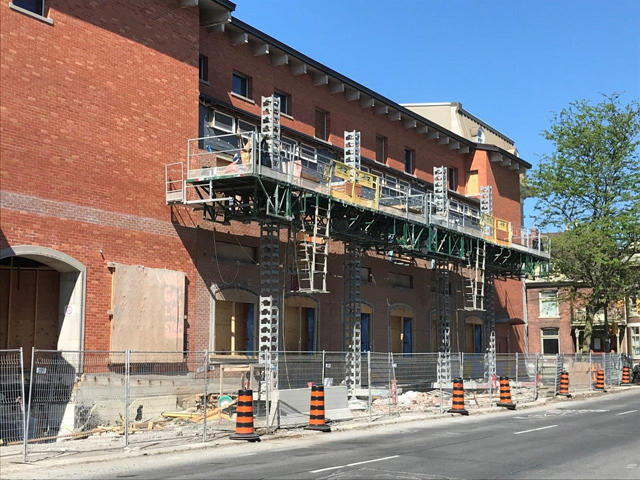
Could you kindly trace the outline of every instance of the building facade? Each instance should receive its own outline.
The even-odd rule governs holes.
[[[207,136],[232,137],[261,130],[261,98],[274,96],[280,99],[283,156],[294,155],[307,167],[344,155],[346,131],[361,132],[362,171],[378,177],[382,190],[425,193],[434,190],[434,167],[447,166],[448,197],[463,209],[480,209],[479,186],[493,187],[493,215],[508,227],[508,244],[522,238],[519,175],[530,167],[509,145],[456,132],[353,81],[230,15],[236,6],[224,0],[178,0],[89,2],[17,0],[0,4],[1,26],[1,237],[0,348],[185,350],[254,351],[258,341],[261,230],[257,222],[204,221],[202,209],[168,204],[167,165],[192,155],[189,140]],[[406,259],[383,250],[368,249],[363,257],[361,275],[362,350],[405,352],[438,351],[434,267],[428,259]],[[301,294],[287,270],[291,232],[280,229],[280,348],[291,351],[344,350],[344,243],[328,240],[327,290],[331,293]],[[496,277],[497,351],[525,350],[523,289],[519,278]],[[454,273],[448,290],[452,303],[451,346],[453,351],[484,352],[483,312],[464,310],[463,276]]]

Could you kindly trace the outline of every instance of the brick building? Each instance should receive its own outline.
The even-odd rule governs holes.
[[[256,350],[256,320],[262,280],[259,267],[260,227],[256,222],[204,221],[201,209],[167,205],[165,165],[187,158],[189,139],[212,135],[232,135],[260,130],[262,97],[280,97],[283,150],[311,163],[344,155],[344,131],[361,131],[362,171],[372,173],[388,191],[432,192],[435,167],[448,167],[448,197],[463,209],[480,209],[479,186],[493,187],[493,213],[510,236],[494,248],[507,251],[522,240],[519,174],[530,167],[502,134],[483,140],[479,131],[498,132],[482,122],[453,132],[419,109],[397,104],[231,16],[235,6],[226,0],[159,0],[144,2],[117,0],[107,2],[15,0],[1,3],[1,235],[0,348],[95,349]],[[422,258],[407,260],[370,248],[362,259],[362,348],[380,351],[425,352],[438,350],[434,262]],[[296,293],[287,269],[288,232],[281,228],[281,347],[289,350],[344,349],[343,243],[330,241],[326,294]],[[525,351],[523,288],[519,278],[496,278],[497,351]],[[455,351],[484,352],[485,323],[482,312],[463,309],[463,277],[455,273],[448,292],[452,299],[451,349]],[[531,254],[531,243],[518,248]]]

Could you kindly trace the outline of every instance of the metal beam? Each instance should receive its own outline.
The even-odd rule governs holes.
[[[376,102],[376,103],[374,107],[374,113],[377,115],[387,114],[389,109],[387,104],[380,103]]]
[[[352,101],[359,100],[360,98],[360,92],[356,90],[350,89],[349,90],[345,90],[345,96],[347,101]]]
[[[374,99],[370,97],[361,96],[360,100],[360,104],[361,108],[370,108],[374,106]]]
[[[439,138],[438,143],[440,145],[448,144],[450,142],[450,138],[448,136],[444,136],[441,138]]]
[[[274,50],[270,52],[271,56],[272,65],[275,66],[279,66],[284,65],[289,63],[289,59],[287,54],[281,51],[275,50]]]
[[[307,65],[303,63],[291,63],[290,61],[290,64],[291,74],[295,76],[298,75],[306,74],[307,72]]]
[[[402,114],[398,111],[392,110],[394,111],[389,111],[389,113],[387,115],[388,120],[391,121],[397,121],[401,119]]]
[[[341,93],[345,91],[345,87],[344,83],[340,82],[329,81],[329,87],[330,93],[334,94],[337,93]]]
[[[265,55],[269,53],[269,44],[268,44],[264,42],[257,42],[251,44],[251,52],[253,56],[260,56]]]
[[[314,75],[313,76],[313,83],[316,87],[317,86],[327,85],[329,81],[328,76],[329,75],[323,74],[316,74]]]
[[[248,43],[248,34],[245,32],[233,32],[230,36],[230,41],[232,46],[235,46],[244,44]]]

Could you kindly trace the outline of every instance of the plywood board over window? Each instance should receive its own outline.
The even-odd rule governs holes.
[[[185,273],[176,271],[118,264],[112,264],[114,271],[112,297],[111,350],[130,350],[162,352],[182,352],[184,347],[185,279]],[[143,356],[136,354],[136,362],[176,362],[182,359],[182,353],[170,354],[149,353]]]

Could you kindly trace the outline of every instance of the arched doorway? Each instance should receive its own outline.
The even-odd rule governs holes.
[[[415,312],[413,308],[404,304],[395,304],[390,306],[388,311],[389,327],[389,351],[393,353],[412,353],[414,348],[413,344],[414,332],[413,326],[415,317]]]
[[[211,322],[210,349],[216,352],[221,352],[239,354],[258,350],[258,313],[257,308],[258,296],[251,290],[235,287],[216,290],[212,295]]]
[[[82,350],[84,343],[84,323],[86,280],[86,268],[82,263],[63,253],[52,249],[36,246],[17,246],[0,250],[0,348],[24,348],[25,364],[29,366],[32,346],[38,349],[65,350]]]

